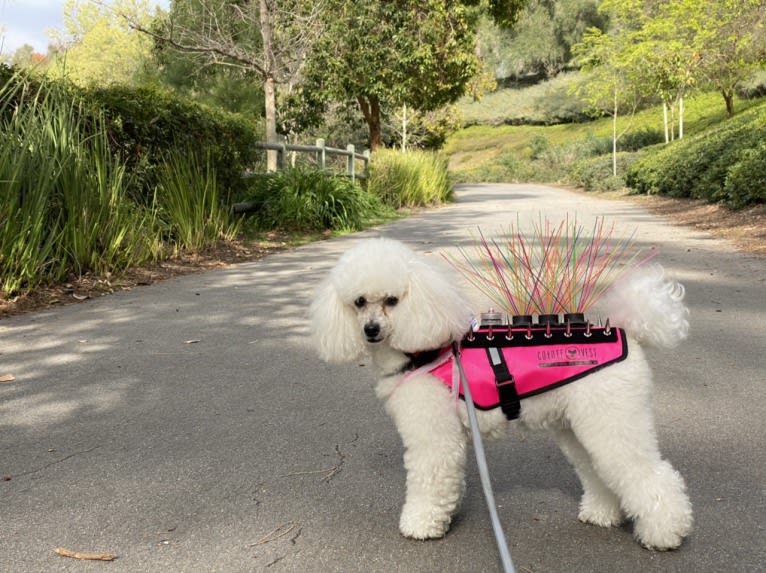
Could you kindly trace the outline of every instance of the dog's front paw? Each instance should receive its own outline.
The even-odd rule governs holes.
[[[674,519],[667,515],[662,518],[648,518],[642,517],[635,520],[634,527],[634,536],[647,549],[659,551],[664,551],[676,549],[682,544],[683,540],[690,532],[692,528],[692,521],[691,512]]]
[[[402,535],[408,538],[420,540],[435,539],[443,537],[449,529],[451,521],[451,515],[442,511],[437,508],[426,506],[417,507],[413,504],[405,504],[400,519],[399,528]]]
[[[581,522],[596,525],[602,527],[607,527],[618,526],[623,523],[625,519],[622,511],[616,498],[607,502],[602,501],[600,502],[586,495],[581,500],[578,518]]]

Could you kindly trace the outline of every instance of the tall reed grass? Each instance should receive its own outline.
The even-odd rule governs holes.
[[[233,240],[238,233],[239,223],[233,220],[228,209],[223,205],[215,170],[212,165],[209,151],[203,159],[199,153],[192,150],[175,149],[170,151],[164,162],[160,166],[156,199],[160,212],[160,216],[166,225],[176,249],[181,249],[197,253],[213,245],[220,240]]]
[[[159,233],[152,210],[135,205],[128,197],[130,182],[123,166],[110,153],[103,124],[98,117],[90,117],[86,126],[82,111],[62,89],[50,85],[33,91],[24,81],[15,78],[0,89],[0,294],[7,296],[33,289],[42,283],[62,280],[73,274],[119,272],[157,257],[160,251]]]

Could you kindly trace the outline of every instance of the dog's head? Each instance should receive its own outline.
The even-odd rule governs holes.
[[[452,281],[402,243],[387,239],[369,239],[362,242],[344,254],[318,288],[310,309],[312,329],[320,356],[327,361],[340,362],[353,361],[373,345],[384,344],[402,352],[415,352],[435,348],[461,338],[469,328],[472,315],[468,304]]]

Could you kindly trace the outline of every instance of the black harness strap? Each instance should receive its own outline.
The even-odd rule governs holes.
[[[515,379],[509,370],[502,353],[501,349],[494,347],[487,347],[486,350],[489,362],[494,374],[500,400],[500,406],[503,412],[509,420],[518,419],[520,412],[520,399],[516,387]]]
[[[414,353],[406,353],[408,360],[395,374],[402,374],[406,372],[415,370],[436,360],[444,351],[445,347],[438,348]]]

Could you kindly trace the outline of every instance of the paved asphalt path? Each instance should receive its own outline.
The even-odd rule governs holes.
[[[657,378],[656,413],[662,452],[686,477],[695,510],[696,530],[679,551],[658,554],[638,547],[628,526],[607,531],[576,521],[579,487],[573,472],[547,436],[512,430],[509,440],[487,444],[496,497],[518,573],[595,572],[753,572],[766,570],[766,259],[740,254],[724,242],[657,218],[636,205],[536,185],[471,185],[458,188],[458,203],[350,237],[312,244],[259,261],[180,278],[87,302],[0,321],[0,374],[14,374],[15,381],[0,386],[0,572],[105,572],[497,572],[499,563],[473,457],[469,458],[468,491],[462,512],[444,540],[425,542],[406,541],[396,531],[404,479],[399,438],[373,395],[374,374],[368,365],[326,366],[313,355],[307,335],[307,308],[314,285],[340,253],[364,236],[383,235],[400,239],[440,260],[437,252],[470,242],[469,233],[477,224],[490,231],[516,221],[576,214],[584,221],[603,214],[625,229],[638,228],[638,241],[659,247],[664,267],[686,284],[693,328],[691,338],[677,351],[651,353]],[[54,555],[54,547],[119,554],[113,563],[77,561]]]

